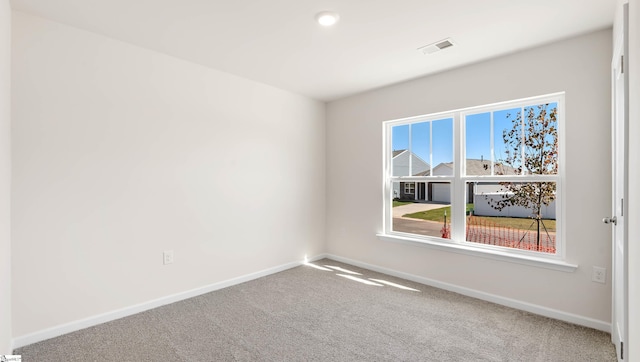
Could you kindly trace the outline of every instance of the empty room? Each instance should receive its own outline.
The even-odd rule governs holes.
[[[640,361],[640,219],[640,146],[635,140],[640,133],[640,0],[333,1],[113,0],[0,0],[0,361]]]

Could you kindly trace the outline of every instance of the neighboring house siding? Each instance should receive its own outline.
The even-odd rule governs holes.
[[[413,193],[405,193],[405,183],[400,183],[400,189],[399,187],[400,193],[399,191],[400,199],[405,200],[411,200],[415,199],[415,194]]]
[[[429,164],[427,163],[423,160],[415,155],[412,155],[412,175],[416,175],[424,172],[429,170],[430,168]]]
[[[405,182],[394,185],[394,188],[398,190],[397,197],[403,200],[408,200],[429,201],[427,183],[421,182],[410,182],[404,183]],[[405,184],[414,184],[414,193],[409,193],[405,192]]]
[[[409,152],[405,150],[406,151],[394,151],[394,155],[392,160],[393,174],[395,176],[407,176],[409,172]],[[393,197],[396,198],[406,199],[404,192],[402,183],[393,183]],[[399,154],[395,154],[396,152]]]
[[[393,171],[393,176],[405,176],[416,175],[423,172],[428,171],[430,168],[429,164],[417,156],[405,150],[401,152],[395,151],[393,152],[400,152],[392,159]],[[410,174],[409,166],[410,154],[411,156],[411,172]]]
[[[393,176],[409,176],[409,154],[408,150],[403,152],[392,158],[393,170]]]
[[[402,186],[398,183],[394,183],[393,186],[393,198],[402,198],[401,187]]]
[[[392,164],[394,176],[408,176],[420,174],[430,170],[430,165],[417,156],[406,150],[398,150],[393,152]],[[404,189],[404,183],[393,183],[393,197],[405,200],[412,200],[416,198],[416,193],[409,193],[405,194]],[[424,185],[420,192],[420,199],[425,199],[424,192],[423,193]],[[416,192],[418,192],[419,185],[416,185]],[[411,173],[409,168],[410,163],[411,158]]]

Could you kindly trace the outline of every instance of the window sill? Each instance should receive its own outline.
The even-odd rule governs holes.
[[[507,252],[495,250],[482,249],[464,245],[426,240],[396,235],[382,234],[377,234],[378,240],[401,243],[417,246],[422,246],[435,249],[496,260],[520,264],[566,272],[574,272],[578,267],[578,265],[568,263],[561,260],[514,254]]]

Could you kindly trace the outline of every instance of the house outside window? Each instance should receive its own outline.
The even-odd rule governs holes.
[[[411,182],[406,182],[408,183],[404,183],[404,194],[408,194],[413,195],[415,194],[415,183]]]
[[[401,236],[418,242],[423,241],[445,245],[460,245],[481,250],[490,250],[539,257],[563,259],[564,255],[562,235],[562,196],[563,154],[564,92],[549,95],[488,105],[441,113],[384,122],[384,185],[385,195],[384,234]],[[399,195],[416,195],[415,200],[425,203],[424,211],[403,216],[402,220],[393,218],[392,200],[399,199]]]

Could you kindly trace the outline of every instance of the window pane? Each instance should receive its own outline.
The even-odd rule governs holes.
[[[447,182],[394,182],[392,188],[394,197],[392,215],[392,231],[444,238],[450,238],[451,223],[450,216],[451,185]],[[410,195],[406,191],[414,191]]]
[[[467,187],[467,199],[471,202],[467,207],[468,212],[466,228],[466,240],[470,242],[551,253],[556,253],[556,184],[552,182],[535,182],[519,183],[503,182],[499,183],[485,182],[468,182]]]
[[[558,136],[557,129],[557,103],[530,106],[524,108],[525,119],[524,120],[524,161],[526,173],[531,174],[557,174],[557,163],[558,155],[557,142]]]
[[[430,167],[429,163],[430,159],[430,122],[423,122],[419,123],[411,124],[411,149],[412,153],[411,160],[411,174],[415,176],[430,176]]]
[[[497,175],[518,175],[522,173],[521,164],[522,166],[522,137],[521,108],[514,108],[512,109],[502,110],[493,112],[494,124],[494,152],[496,163],[494,167],[494,173]]]
[[[433,175],[436,176],[442,175],[451,176],[454,174],[453,151],[453,119],[449,118],[432,122],[432,141],[433,145],[432,152],[432,159],[434,166],[433,171]]]
[[[409,125],[398,126],[392,127],[392,176],[409,176],[409,165],[410,159],[408,150],[409,146]]]
[[[466,175],[492,175],[491,160],[491,114],[489,112],[465,116],[465,131],[466,171]]]

